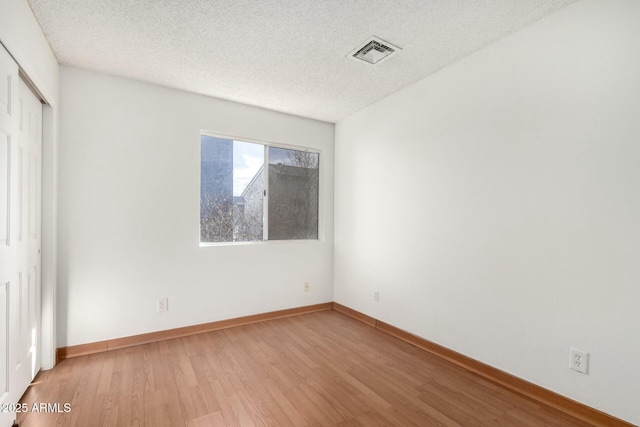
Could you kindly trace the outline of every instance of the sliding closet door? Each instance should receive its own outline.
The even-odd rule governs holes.
[[[4,48],[0,46],[0,405],[5,409],[10,409],[20,398],[40,368],[39,340],[40,334],[40,256],[42,124],[42,105],[28,87],[20,80],[17,65]],[[14,412],[0,411],[0,427],[10,425],[15,416]]]

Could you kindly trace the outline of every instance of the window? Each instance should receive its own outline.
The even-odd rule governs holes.
[[[205,135],[201,135],[200,241],[204,243],[275,240],[318,239],[319,153],[273,146]]]

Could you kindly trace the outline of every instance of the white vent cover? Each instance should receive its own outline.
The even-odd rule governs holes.
[[[376,37],[372,37],[363,45],[350,54],[353,58],[359,59],[371,64],[375,64],[385,59],[395,52],[402,49]]]

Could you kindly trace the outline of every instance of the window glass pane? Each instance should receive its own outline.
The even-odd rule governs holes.
[[[318,239],[318,194],[319,172],[319,154],[309,152],[273,147],[269,147],[269,196],[268,219],[268,240],[311,239]]]
[[[264,146],[260,144],[249,143],[240,141],[234,141],[234,175],[233,179],[234,189],[234,241],[252,241],[263,240],[263,215],[265,182],[264,177]]]
[[[264,151],[263,145],[201,135],[201,181],[200,238],[202,242],[225,242],[263,240]]]

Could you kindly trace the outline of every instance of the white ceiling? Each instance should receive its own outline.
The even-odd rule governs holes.
[[[312,118],[334,122],[555,11],[574,0],[135,0],[28,0],[54,52],[61,63]],[[403,49],[375,66],[353,59],[348,55],[371,36],[377,36]]]

